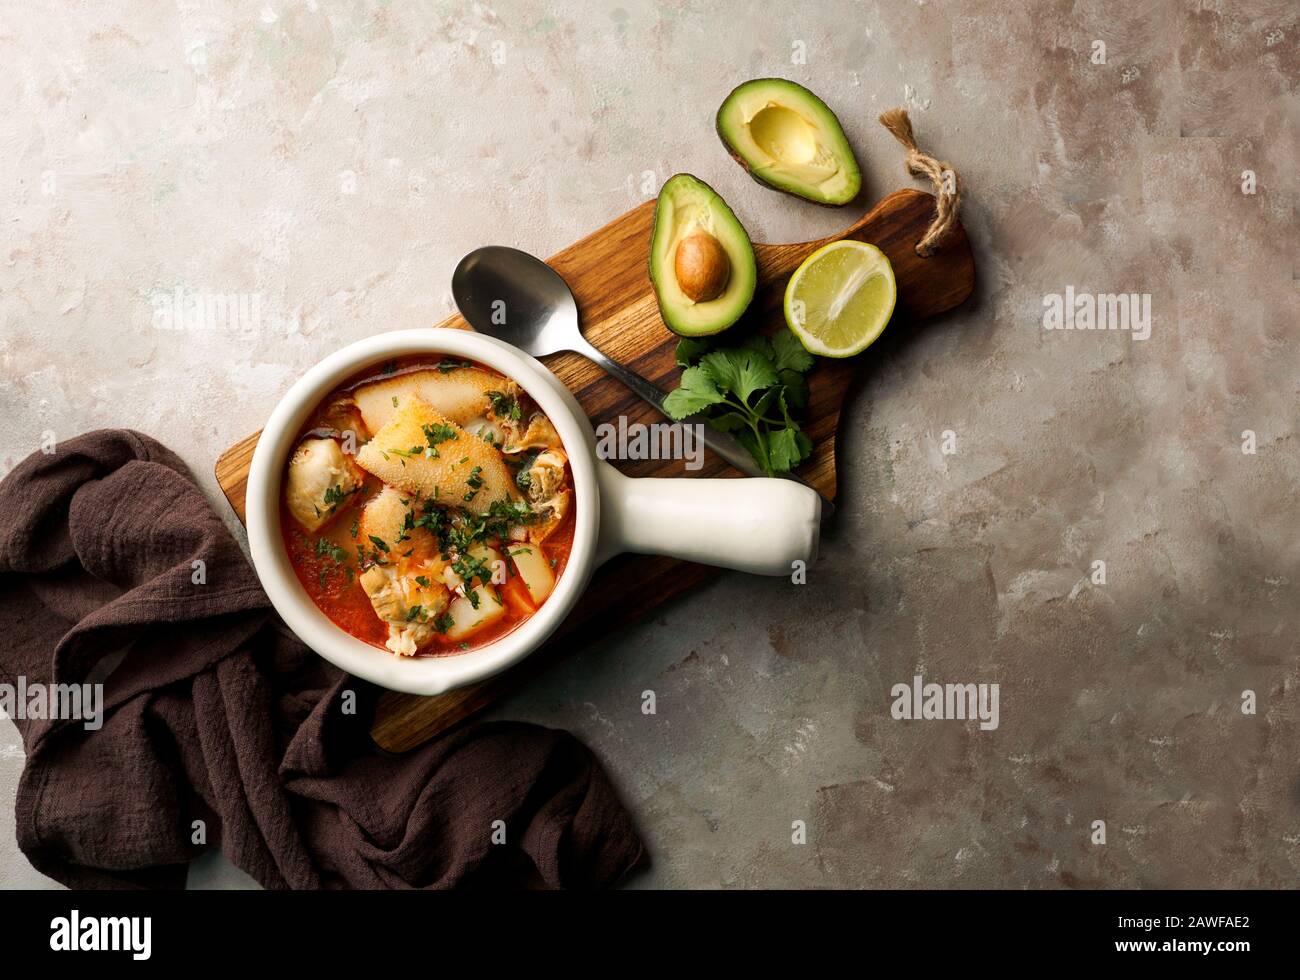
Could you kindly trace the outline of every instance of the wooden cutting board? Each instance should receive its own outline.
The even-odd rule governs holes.
[[[717,573],[713,568],[660,558],[623,555],[597,569],[584,599],[548,643],[511,670],[473,686],[430,698],[384,691],[379,697],[371,734],[379,748],[394,752],[406,751],[484,708],[584,640],[638,618],[657,605]],[[974,262],[964,230],[958,225],[941,252],[920,259],[913,250],[935,215],[935,198],[910,188],[892,193],[847,230],[822,240],[788,245],[755,244],[759,282],[750,310],[725,336],[725,343],[737,343],[748,332],[783,328],[782,298],[788,277],[811,252],[832,241],[849,238],[875,243],[891,259],[899,298],[889,331],[950,309],[965,301],[974,284]],[[662,323],[647,273],[647,256],[655,201],[646,202],[553,257],[548,263],[568,281],[576,299],[585,336],[611,358],[621,361],[666,391],[676,386],[679,371],[673,358],[677,339]],[[835,430],[856,362],[821,359],[811,373],[809,403],[804,428],[816,447],[799,474],[829,499],[836,497]],[[628,423],[664,421],[655,411],[581,356],[565,353],[545,359],[547,366],[573,391],[595,425],[626,416]],[[216,463],[216,479],[242,522],[246,481],[258,434],[253,434],[227,450]],[[728,464],[708,453],[703,469],[688,474],[682,461],[613,462],[629,476],[739,476]],[[469,329],[463,318],[454,315],[437,326]]]

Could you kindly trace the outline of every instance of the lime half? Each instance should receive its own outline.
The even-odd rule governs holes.
[[[890,320],[896,302],[896,282],[888,258],[875,246],[857,241],[843,240],[822,247],[808,257],[792,276],[785,291],[784,310],[787,324],[809,352],[825,357],[844,358],[860,353],[881,334]]]

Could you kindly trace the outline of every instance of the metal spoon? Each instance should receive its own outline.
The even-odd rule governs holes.
[[[615,377],[666,416],[663,392],[650,382],[600,352],[581,333],[576,302],[564,279],[542,260],[518,249],[489,245],[470,252],[458,264],[452,276],[452,295],[462,316],[477,331],[505,341],[537,358],[567,350],[581,354]],[[730,435],[702,426],[704,445],[748,476],[765,476],[748,451]],[[823,497],[823,516],[834,508]]]

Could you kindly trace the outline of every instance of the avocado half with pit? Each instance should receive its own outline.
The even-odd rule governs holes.
[[[672,331],[683,336],[703,336],[717,333],[732,325],[750,305],[756,285],[756,264],[752,245],[746,231],[725,202],[708,184],[689,174],[676,174],[664,183],[657,199],[649,255],[649,274],[663,319]]]
[[[730,153],[758,182],[821,204],[842,205],[856,197],[861,185],[859,166],[836,115],[813,92],[790,80],[767,78],[748,81],[734,89],[719,108],[716,119],[717,132]]]

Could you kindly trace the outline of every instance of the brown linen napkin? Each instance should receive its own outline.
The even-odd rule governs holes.
[[[640,860],[643,845],[592,753],[567,733],[517,723],[487,724],[457,731],[400,758],[377,753],[367,736],[371,688],[319,659],[280,624],[240,549],[173,453],[149,437],[129,430],[97,430],[60,445],[54,454],[33,453],[0,484],[0,684],[78,684],[97,679],[120,657],[104,686],[102,729],[91,731],[78,719],[15,718],[28,754],[15,802],[19,846],[38,870],[71,887],[180,887],[188,861],[217,843],[233,862],[268,888],[381,888],[543,884],[550,887],[595,887],[615,883]],[[504,821],[506,845],[492,844],[494,821]],[[344,713],[344,693],[352,691],[360,703],[355,713]]]

